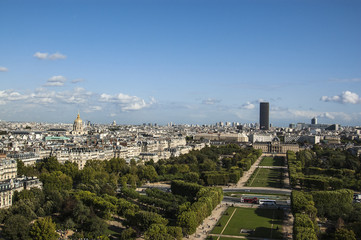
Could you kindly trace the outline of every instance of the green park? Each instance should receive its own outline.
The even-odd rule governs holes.
[[[283,166],[285,165],[285,161],[284,157],[280,156],[273,156],[275,157],[269,156],[267,156],[263,158],[259,165],[260,166]]]
[[[268,187],[281,188],[282,186],[282,180],[283,178],[282,173],[283,169],[262,168],[257,168],[250,178],[247,183],[247,186],[252,187]]]
[[[249,208],[229,207],[211,232],[209,239],[218,239],[219,235],[221,235],[220,239],[228,239],[229,237],[236,236],[255,237],[259,238],[282,239],[282,230],[283,212],[282,210],[266,208]]]

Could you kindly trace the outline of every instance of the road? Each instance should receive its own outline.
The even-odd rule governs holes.
[[[235,188],[229,187],[231,188],[223,188],[223,191],[226,192],[236,192],[253,193],[272,194],[278,194],[291,195],[291,189],[283,188],[277,188],[259,187],[247,187]]]

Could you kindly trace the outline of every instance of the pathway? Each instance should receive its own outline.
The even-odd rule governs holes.
[[[244,172],[243,176],[242,176],[238,182],[235,187],[243,187],[249,178],[257,168],[262,159],[263,159],[264,155],[263,153],[250,168],[248,171]]]

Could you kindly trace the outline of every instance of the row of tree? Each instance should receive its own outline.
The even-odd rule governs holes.
[[[193,184],[187,183],[180,181],[173,181],[172,184],[172,190],[178,188],[182,188],[177,192],[182,192],[186,196],[190,198],[194,198],[195,200],[191,205],[190,202],[183,205],[179,212],[177,220],[177,225],[182,227],[184,234],[193,234],[198,226],[202,223],[204,219],[210,215],[215,207],[222,201],[223,197],[223,192],[222,188],[218,187],[207,188],[200,186],[196,186]],[[190,190],[191,194],[186,192]],[[198,191],[195,190],[198,189]]]
[[[291,199],[293,215],[294,215],[294,221],[293,232],[295,240],[305,240],[309,239],[312,240],[317,240],[317,236],[316,233],[318,229],[317,226],[316,215],[317,217],[317,210],[314,205],[313,198],[312,200],[312,195],[299,191],[292,191]]]
[[[341,168],[349,166],[341,163],[350,159],[348,153],[337,150],[331,150],[327,148],[324,150],[318,146],[314,146],[313,151],[309,150],[300,151],[297,155],[293,152],[287,152],[290,180],[293,187],[302,189],[308,192],[298,191],[292,191],[292,210],[295,216],[294,225],[294,239],[329,239],[348,239],[352,240],[356,237],[361,237],[361,219],[360,215],[361,203],[353,203],[353,198],[354,192],[351,190],[343,189],[345,186],[357,189],[357,182],[360,181],[359,168]],[[321,233],[318,229],[318,225],[316,219],[320,219],[329,223],[327,231]]]
[[[161,160],[154,164],[152,164],[157,171],[159,180],[182,180],[197,183],[201,185],[226,185],[229,183],[236,183],[243,174],[243,171],[247,171],[262,153],[262,151],[251,148],[243,148],[235,144],[228,144],[230,145],[215,147],[217,146],[206,147],[201,150],[193,151],[187,154],[172,158],[168,161]]]
[[[311,190],[335,190],[345,188],[361,191],[361,173],[359,168],[354,169],[344,168],[333,168],[339,165],[346,166],[340,163],[341,159],[345,161],[350,161],[350,157],[355,160],[348,152],[341,152],[334,150],[335,154],[330,150],[325,151],[333,156],[330,161],[324,154],[318,157],[316,153],[310,150],[303,150],[296,154],[292,152],[288,152],[290,180],[292,186],[295,187],[297,186]],[[326,162],[335,162],[332,164],[320,164],[319,161]],[[337,161],[335,159],[335,155],[339,157]],[[342,153],[345,156],[340,157]]]

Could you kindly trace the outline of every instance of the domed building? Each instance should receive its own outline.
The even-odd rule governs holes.
[[[80,118],[80,114],[78,113],[77,117],[74,121],[72,134],[77,135],[79,135],[84,134],[83,123],[82,119]]]

